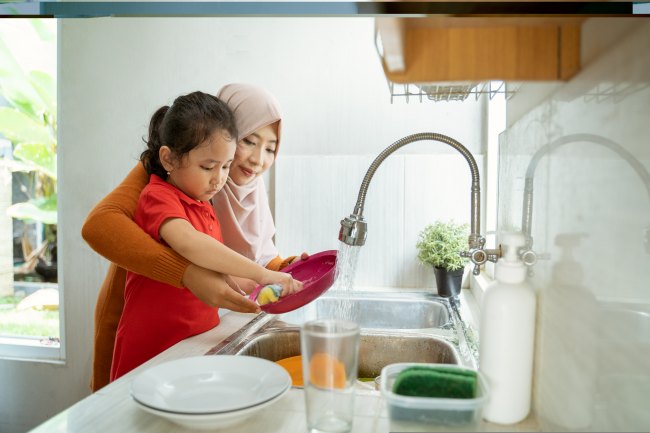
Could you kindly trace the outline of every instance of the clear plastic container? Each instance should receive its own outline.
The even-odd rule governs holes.
[[[413,366],[443,366],[447,368],[456,368],[460,370],[471,370],[463,367],[451,364],[415,363],[398,363],[388,365],[382,369],[380,382],[382,395],[386,400],[390,423],[390,431],[419,432],[448,431],[477,431],[480,426],[483,407],[488,397],[488,389],[483,375],[477,371],[477,394],[475,398],[468,399],[418,397],[398,395],[392,392],[393,384],[399,373],[406,368]]]

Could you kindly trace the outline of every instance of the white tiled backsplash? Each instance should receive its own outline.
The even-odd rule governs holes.
[[[470,194],[471,176],[468,164],[460,154],[413,155],[396,154],[387,158],[375,173],[368,189],[363,213],[368,225],[367,242],[360,250],[355,281],[355,286],[402,287],[436,287],[432,268],[419,264],[415,246],[420,230],[437,219],[469,223],[471,198]],[[352,213],[363,177],[376,155],[366,156],[285,156],[276,161],[275,202],[276,243],[282,256],[293,255],[305,251],[312,253],[330,249],[339,250],[338,234],[341,220]],[[478,166],[483,167],[483,157],[475,156]]]
[[[538,293],[538,317],[534,395],[535,407],[543,431],[649,431],[650,424],[650,255],[646,249],[645,230],[650,226],[650,198],[647,172],[650,168],[650,60],[647,49],[650,40],[650,22],[644,21],[591,19],[583,26],[583,44],[597,45],[614,23],[622,30],[609,49],[584,64],[582,72],[521,117],[500,138],[499,212],[498,225],[521,227],[523,178],[533,156],[550,143],[573,134],[590,134],[607,139],[610,145],[582,139],[563,144],[542,157],[535,171],[532,227],[533,249],[548,256],[536,265],[531,281]],[[635,171],[629,160],[641,167]],[[525,91],[508,102],[525,96]]]

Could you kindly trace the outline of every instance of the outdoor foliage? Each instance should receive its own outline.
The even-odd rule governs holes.
[[[3,336],[11,336],[15,337],[22,336],[47,337],[59,338],[59,311],[30,309],[26,310],[18,310],[16,307],[22,298],[10,296],[5,297],[0,297],[0,328]]]
[[[56,83],[51,75],[42,71],[24,71],[16,61],[10,50],[0,38],[0,95],[9,103],[9,107],[0,107],[0,133],[12,142],[13,159],[3,158],[1,162],[13,171],[32,172],[36,177],[36,186],[34,196],[27,202],[14,204],[7,212],[14,218],[39,221],[48,224],[57,224],[56,203],[56,150],[57,146],[56,129],[57,125],[56,112]],[[45,40],[53,40],[54,36],[48,33],[45,27],[39,26],[38,21],[33,21],[35,31]]]
[[[418,250],[418,259],[424,264],[445,268],[449,270],[456,270],[462,268],[468,261],[468,259],[461,257],[459,252],[467,249],[468,242],[469,228],[469,224],[457,224],[452,221],[446,222],[437,221],[433,224],[427,225],[420,234],[416,246]]]
[[[23,248],[26,256],[33,251],[43,256],[50,251],[54,257],[49,258],[55,261],[57,210],[57,134],[56,83],[52,75],[46,72],[35,70],[25,71],[18,63],[9,46],[0,38],[0,106],[5,101],[0,108],[0,134],[10,141],[12,146],[11,155],[0,156],[0,168],[5,167],[11,171],[28,173],[27,182],[20,187],[27,197],[27,201],[12,204],[7,210],[7,214],[13,218],[28,222],[32,221],[44,223],[44,237],[50,248],[45,250],[47,244],[34,246],[30,245]],[[34,31],[42,41],[53,44],[56,38],[40,20],[30,20]]]

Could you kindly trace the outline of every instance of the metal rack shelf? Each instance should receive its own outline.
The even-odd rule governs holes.
[[[408,84],[401,84],[388,81],[389,90],[391,95],[391,104],[395,97],[403,97],[408,104],[412,98],[420,102],[427,101],[464,101],[474,95],[474,100],[478,101],[481,96],[485,95],[491,100],[497,95],[505,95],[505,99],[510,99],[519,89],[521,84],[517,83],[498,81],[490,81],[477,83],[471,82],[463,82]]]

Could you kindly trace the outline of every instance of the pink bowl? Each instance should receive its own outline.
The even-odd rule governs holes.
[[[334,282],[337,250],[328,250],[312,255],[307,260],[300,260],[282,269],[281,272],[285,272],[291,274],[294,279],[301,281],[304,285],[303,290],[288,296],[280,298],[278,301],[260,306],[264,312],[276,314],[289,312],[301,307],[314,300],[331,287]],[[264,286],[259,284],[249,297],[252,300],[256,300],[259,293]]]

